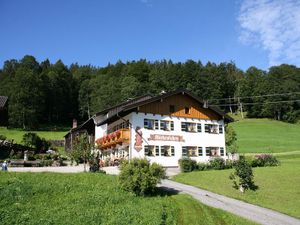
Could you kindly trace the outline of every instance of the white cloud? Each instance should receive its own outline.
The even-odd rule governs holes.
[[[260,46],[268,52],[269,64],[270,66],[285,63],[300,65],[300,0],[244,0],[241,5],[238,19],[241,29],[240,35],[239,37],[242,42],[248,44],[255,44]]]
[[[153,7],[152,6],[151,0],[141,0],[139,1],[149,7]]]

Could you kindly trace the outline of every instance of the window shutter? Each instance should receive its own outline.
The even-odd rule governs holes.
[[[144,152],[145,156],[149,156],[149,147],[150,146],[146,145],[144,147]]]
[[[165,146],[161,146],[160,148],[161,152],[161,156],[165,156],[165,148],[166,150]]]
[[[202,147],[198,147],[198,156],[203,156]]]
[[[219,134],[223,134],[223,126],[221,125],[219,125]]]
[[[210,125],[209,124],[205,124],[205,133],[210,133]]]
[[[155,146],[155,155],[157,156],[161,155],[159,153],[159,146]]]
[[[170,130],[173,131],[174,131],[174,121],[171,121],[170,124]]]
[[[171,156],[175,156],[175,151],[174,146],[171,146]]]
[[[154,122],[154,129],[157,129],[158,131],[159,127],[159,122],[160,121],[156,120]]]
[[[148,119],[144,119],[144,128],[145,128],[149,129],[148,128],[149,123],[148,125]]]
[[[161,120],[160,123],[160,130],[165,130],[165,122]]]
[[[202,132],[202,130],[201,123],[198,123],[197,126],[197,132]]]
[[[211,151],[210,147],[206,147],[206,156],[210,156],[211,155]]]
[[[182,148],[182,156],[187,156],[187,148],[188,147],[184,146]]]
[[[226,155],[224,153],[224,148],[222,146],[220,149],[220,155],[222,156]]]
[[[185,122],[181,122],[181,130],[183,131],[187,131],[187,126]]]

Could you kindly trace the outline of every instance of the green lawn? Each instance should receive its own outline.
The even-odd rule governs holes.
[[[19,129],[8,129],[4,127],[0,127],[0,133],[1,135],[5,135],[8,138],[6,139],[12,140],[12,139],[17,143],[21,143],[23,135],[28,132],[33,132],[38,134],[39,136],[44,138],[48,140],[62,140],[64,139],[64,135],[68,132],[66,131],[26,131]]]
[[[230,124],[235,130],[237,134],[238,144],[240,153],[258,153],[269,152],[267,153],[285,152],[300,151],[300,124],[292,124],[266,119],[245,119]]]
[[[300,155],[299,152],[296,154],[277,154],[278,157],[281,162],[281,166],[275,167],[254,168],[255,183],[260,187],[257,191],[248,191],[243,194],[232,188],[232,182],[229,178],[229,174],[234,170],[222,170],[202,171],[187,173],[183,173],[176,176],[173,179],[179,182],[192,185],[224,195],[242,200],[251,203],[276,210],[290,215],[296,217],[300,218]]]
[[[150,197],[137,197],[129,193],[119,190],[117,183],[117,177],[108,175],[87,173],[75,174],[33,173],[6,173],[0,172],[0,218],[1,224],[28,224],[32,225],[63,224],[145,224],[201,224],[209,225],[218,224],[222,225],[231,224],[253,224],[253,223],[241,218],[218,209],[205,206],[190,197],[186,195],[170,195],[162,194]]]

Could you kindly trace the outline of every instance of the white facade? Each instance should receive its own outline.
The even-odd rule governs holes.
[[[126,155],[129,159],[138,157],[139,158],[146,158],[153,162],[159,163],[163,166],[168,167],[178,166],[178,160],[184,156],[188,156],[198,162],[206,162],[213,157],[211,153],[215,154],[225,159],[226,154],[225,143],[224,121],[207,120],[203,120],[179,117],[174,117],[133,112],[126,116],[108,125],[96,126],[95,139],[96,140],[108,134],[107,132],[117,125],[129,120],[130,138],[129,145],[123,146],[118,145],[113,148],[115,149],[108,149],[105,151],[111,151],[121,149],[128,151]],[[136,148],[136,139],[138,136],[142,136],[142,141],[141,148]],[[141,135],[137,135],[136,127],[140,128]],[[212,130],[216,133],[208,133],[207,130],[212,131]],[[166,125],[170,129],[164,130],[164,129]],[[185,132],[183,127],[187,127]],[[151,126],[148,126],[148,121]],[[146,122],[146,127],[144,126]]]

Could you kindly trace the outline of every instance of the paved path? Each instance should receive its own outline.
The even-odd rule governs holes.
[[[260,224],[269,225],[300,225],[300,220],[275,211],[254,205],[237,200],[217,194],[204,190],[191,186],[183,184],[169,180],[163,180],[160,186],[179,191],[188,194],[192,196],[199,201],[209,206],[222,209],[245,218],[251,220]]]

